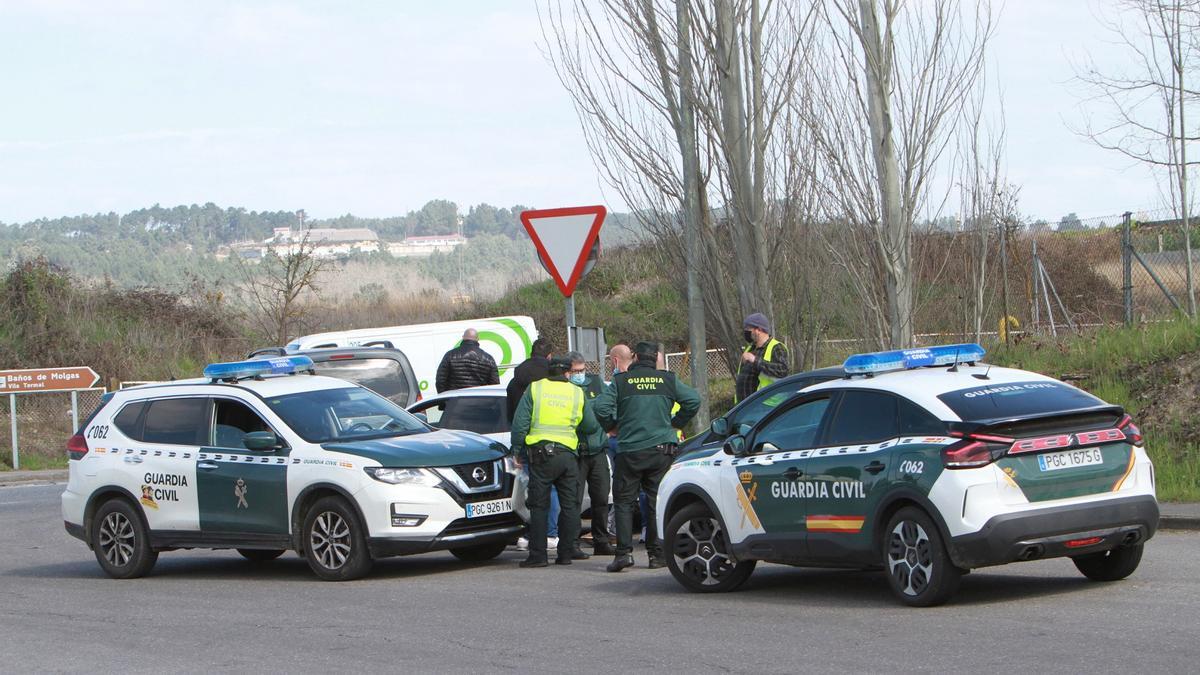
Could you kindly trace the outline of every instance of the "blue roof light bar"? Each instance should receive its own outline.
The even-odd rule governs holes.
[[[235,380],[271,374],[293,374],[299,371],[309,370],[313,368],[313,362],[308,356],[289,356],[257,359],[242,361],[210,364],[204,368],[203,376],[215,380]]]
[[[948,365],[982,361],[986,351],[979,345],[972,343],[945,345],[922,348],[859,354],[849,357],[844,363],[843,368],[847,374],[866,374],[919,367]]]

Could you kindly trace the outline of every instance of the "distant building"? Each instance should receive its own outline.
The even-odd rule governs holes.
[[[387,244],[388,252],[395,257],[423,257],[431,255],[435,252],[450,252],[456,247],[467,243],[467,238],[459,234],[449,234],[409,237],[400,242],[392,242]]]
[[[380,251],[383,245],[375,232],[367,228],[310,228],[302,232],[285,227],[273,229],[272,236],[261,242],[243,242],[232,244],[228,251],[218,250],[216,258],[221,259],[234,252],[244,260],[259,260],[270,251],[283,255],[297,253],[306,240],[312,248],[313,257],[329,258],[346,256],[355,253],[364,253]]]

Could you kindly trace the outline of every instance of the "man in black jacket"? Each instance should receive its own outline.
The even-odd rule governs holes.
[[[440,363],[436,375],[436,388],[438,392],[499,383],[499,374],[494,358],[480,347],[477,331],[473,328],[469,328],[464,333],[460,344],[446,353]]]
[[[545,338],[537,338],[531,346],[531,356],[515,368],[513,377],[506,388],[508,420],[512,423],[518,404],[530,383],[547,377],[550,360],[553,350],[551,342]]]

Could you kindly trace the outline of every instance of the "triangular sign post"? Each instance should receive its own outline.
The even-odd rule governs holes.
[[[567,298],[571,297],[584,269],[589,254],[593,248],[606,215],[605,206],[596,205],[564,208],[525,211],[520,214],[520,219],[561,293]]]

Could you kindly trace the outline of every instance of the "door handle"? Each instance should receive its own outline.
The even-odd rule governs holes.
[[[783,477],[788,480],[797,480],[805,473],[797,467],[791,467],[783,473]]]
[[[876,460],[865,466],[864,469],[867,472],[873,474],[877,474],[885,468],[885,464],[882,463]]]
[[[134,464],[142,463],[143,461],[142,457],[138,455],[128,455],[124,457],[124,462]]]
[[[204,460],[206,461],[198,461],[196,465],[198,469],[209,471],[217,469],[219,465],[215,462]]]

